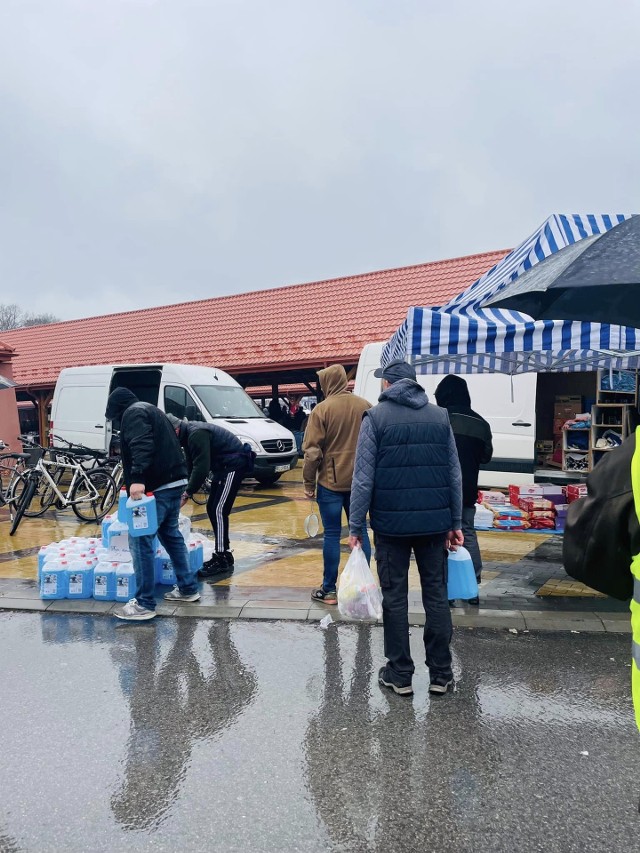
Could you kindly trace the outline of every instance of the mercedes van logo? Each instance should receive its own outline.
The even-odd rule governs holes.
[[[284,442],[281,440],[277,440],[276,446],[279,451],[284,451],[285,447]]]

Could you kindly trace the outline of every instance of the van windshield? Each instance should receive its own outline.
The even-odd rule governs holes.
[[[234,386],[206,385],[194,385],[193,388],[211,416],[215,418],[265,418],[264,413],[251,399],[242,388]]]

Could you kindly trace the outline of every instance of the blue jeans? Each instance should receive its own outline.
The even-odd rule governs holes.
[[[337,581],[340,558],[340,543],[342,524],[342,512],[344,508],[348,522],[350,509],[350,492],[341,492],[333,491],[318,484],[317,491],[317,501],[324,529],[323,552],[324,571],[323,582],[323,590],[327,592],[335,590]],[[371,547],[366,525],[362,533],[362,549],[369,563],[371,558]]]
[[[157,536],[168,553],[173,565],[180,591],[184,594],[194,594],[198,589],[196,575],[190,568],[188,551],[178,525],[182,487],[169,488],[155,492],[158,525]],[[139,605],[150,610],[155,610],[155,536],[129,537],[129,545],[136,577],[136,592],[135,597]]]

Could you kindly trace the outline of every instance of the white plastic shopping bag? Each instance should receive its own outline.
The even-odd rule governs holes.
[[[382,594],[370,569],[361,547],[357,545],[353,549],[340,579],[338,591],[338,610],[345,617],[358,620],[373,618],[382,619]]]

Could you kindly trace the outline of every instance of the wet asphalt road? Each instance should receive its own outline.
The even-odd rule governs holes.
[[[459,690],[444,699],[429,700],[425,666],[418,667],[413,700],[397,697],[378,687],[375,676],[382,659],[382,630],[342,624],[324,631],[318,625],[159,619],[148,625],[118,625],[106,618],[47,614],[0,614],[0,721],[0,851],[200,850],[205,851],[402,851],[640,851],[640,739],[635,729],[629,696],[629,638],[598,634],[534,634],[457,630],[454,645]],[[421,659],[419,630],[412,630],[417,662]]]

